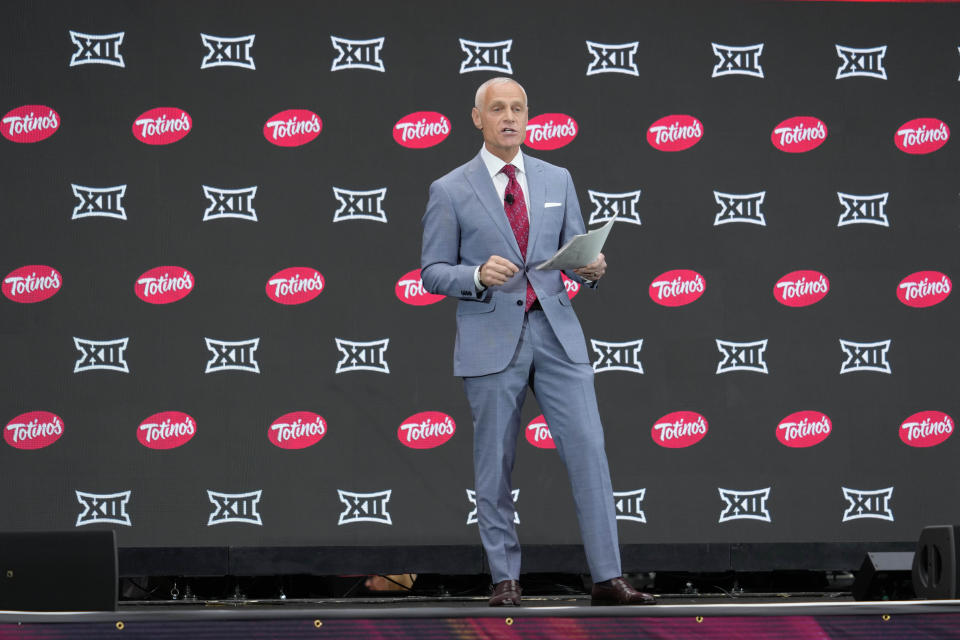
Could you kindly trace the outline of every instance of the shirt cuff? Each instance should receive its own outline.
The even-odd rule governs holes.
[[[474,282],[476,290],[478,293],[483,291],[487,288],[480,282],[480,272],[481,266],[479,266],[475,269],[474,276]]]

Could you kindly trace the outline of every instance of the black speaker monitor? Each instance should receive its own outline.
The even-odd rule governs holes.
[[[117,610],[118,569],[115,532],[105,531],[31,532],[0,533],[0,610],[31,611],[113,611]]]
[[[868,552],[860,569],[856,575],[852,590],[853,595],[856,600],[900,600],[912,598],[914,594],[911,583],[911,569],[915,552]]]
[[[925,527],[920,535],[912,568],[912,580],[917,597],[924,599],[956,599],[960,593],[958,586],[960,579],[960,556],[957,552],[957,545],[960,538],[960,525],[938,525]]]

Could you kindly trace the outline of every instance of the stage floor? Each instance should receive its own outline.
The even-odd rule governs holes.
[[[342,600],[207,601],[202,603],[125,603],[115,612],[24,612],[0,611],[0,640],[102,638],[111,635],[124,638],[234,639],[367,638],[481,639],[492,638],[646,638],[662,640],[705,639],[865,639],[960,638],[960,600],[857,602],[846,598],[782,596],[758,598],[662,598],[653,606],[617,607],[592,607],[587,596],[529,597],[523,607],[489,608],[485,598],[356,598]]]

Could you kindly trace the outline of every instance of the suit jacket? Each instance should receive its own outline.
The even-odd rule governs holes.
[[[549,322],[570,360],[580,363],[589,363],[584,336],[558,270],[537,271],[533,268],[549,258],[573,236],[584,232],[584,225],[572,180],[567,170],[525,155],[524,160],[528,188],[526,196],[530,222],[527,257],[521,255],[517,242],[485,164],[479,154],[475,158],[432,183],[427,208],[422,220],[421,276],[426,291],[459,299],[456,315],[457,331],[454,359],[454,375],[466,377],[500,372],[509,364],[518,343],[524,319],[524,304],[527,280],[531,283]],[[504,257],[521,268],[507,283],[476,293],[474,271],[492,255]],[[570,270],[566,275],[579,282],[585,282]]]

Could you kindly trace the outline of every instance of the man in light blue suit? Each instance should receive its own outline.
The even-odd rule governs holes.
[[[519,431],[521,409],[528,385],[533,389],[569,475],[593,585],[593,604],[652,604],[653,596],[635,591],[622,577],[612,490],[585,339],[558,270],[534,270],[572,237],[585,229],[569,171],[520,153],[528,118],[526,92],[511,78],[494,78],[478,88],[472,119],[485,141],[477,157],[432,183],[423,225],[421,263],[423,284],[429,292],[458,298],[454,374],[463,378],[474,421],[474,468],[479,530],[495,586],[490,606],[520,605],[520,548],[514,524],[511,477]],[[567,275],[592,288],[607,269],[602,253],[596,260]]]

